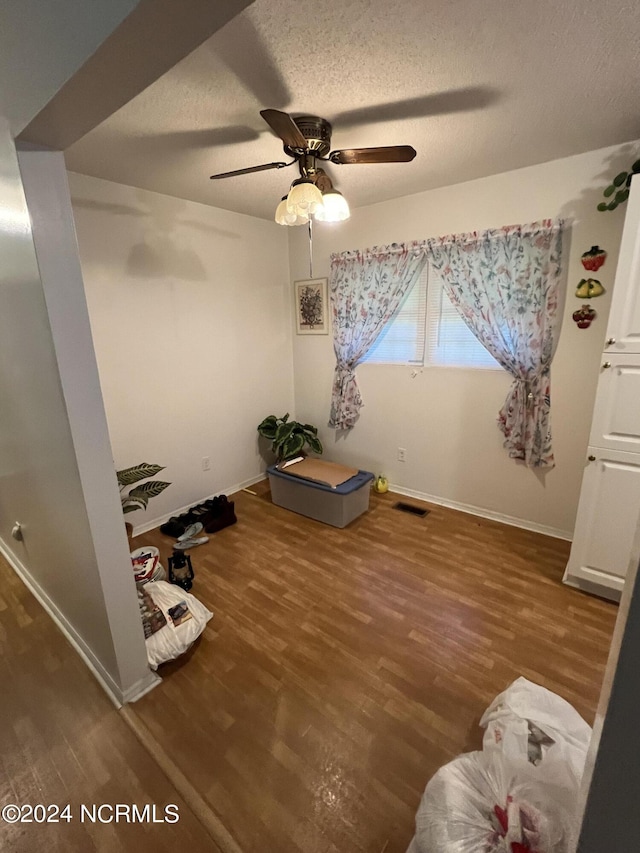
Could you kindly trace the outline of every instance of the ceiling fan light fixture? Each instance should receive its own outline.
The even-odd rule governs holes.
[[[323,206],[323,200],[322,193],[310,179],[302,178],[293,182],[291,189],[288,195],[286,204],[289,211],[308,218],[309,214],[315,214],[319,208]]]
[[[308,221],[308,215],[301,216],[287,209],[287,196],[284,196],[276,208],[275,216],[275,220],[277,224],[288,226],[294,226],[306,224]]]
[[[323,204],[321,208],[315,212],[314,217],[316,220],[324,222],[338,222],[346,220],[350,218],[350,211],[348,203],[342,194],[334,188],[332,188],[323,194]]]

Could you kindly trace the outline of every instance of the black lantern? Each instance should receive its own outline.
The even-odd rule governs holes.
[[[169,581],[173,584],[179,585],[186,591],[191,590],[194,573],[192,566],[190,556],[183,551],[179,550],[174,550],[172,555],[168,560]]]

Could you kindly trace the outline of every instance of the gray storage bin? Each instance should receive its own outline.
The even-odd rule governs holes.
[[[369,508],[370,484],[374,477],[373,473],[361,470],[344,483],[334,488],[324,484],[304,479],[279,470],[274,465],[267,468],[273,504],[336,527],[343,528]]]

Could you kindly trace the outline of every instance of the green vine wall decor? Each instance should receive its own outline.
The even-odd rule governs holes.
[[[597,211],[613,211],[621,204],[627,201],[629,194],[631,181],[634,175],[640,173],[640,158],[633,163],[630,171],[626,171],[620,172],[606,188],[603,192],[604,197],[609,200],[601,202],[597,205]]]

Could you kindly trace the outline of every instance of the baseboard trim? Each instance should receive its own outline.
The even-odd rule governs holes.
[[[443,506],[463,512],[552,537],[568,541],[572,541],[573,533],[508,515],[467,504],[443,498],[403,487],[395,484],[390,484],[389,489],[394,493]]]
[[[566,570],[563,579],[563,583],[572,588],[591,595],[620,604],[622,590],[615,590],[589,581],[583,578],[579,578],[574,575],[569,575]]]
[[[162,679],[156,672],[149,670],[149,673],[144,678],[140,679],[123,693],[123,703],[126,704],[135,702],[144,696],[161,683]]]
[[[192,507],[211,497],[211,495],[207,495],[199,499],[197,499],[186,505],[162,516],[157,517],[138,526],[134,527],[132,536],[135,537],[141,534],[157,528],[172,517],[177,516],[186,512]],[[257,483],[265,479],[266,474],[262,472],[238,484],[220,490],[216,493],[230,495],[241,490]]]
[[[0,552],[33,595],[39,602],[79,655],[83,660],[117,708],[121,708],[126,699],[124,694],[96,656],[47,593],[33,577],[28,569],[15,553],[9,549],[4,541],[0,538]],[[140,689],[138,683],[135,688]]]
[[[204,799],[185,775],[168,755],[163,746],[152,733],[133,708],[123,707],[120,714],[143,747],[153,759],[213,840],[217,849],[226,853],[242,853],[241,849],[220,818]]]

